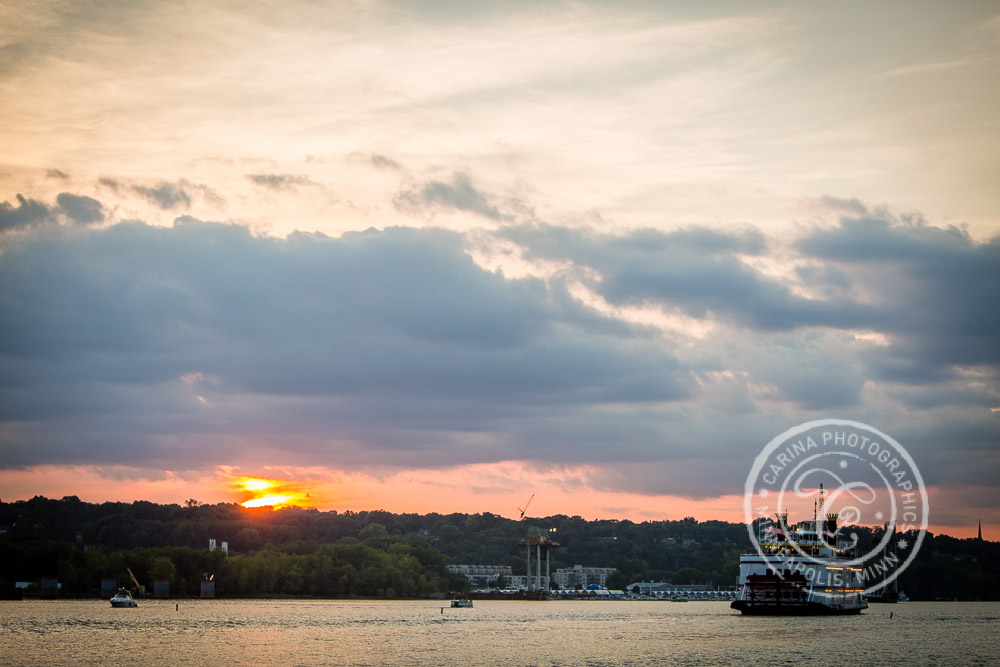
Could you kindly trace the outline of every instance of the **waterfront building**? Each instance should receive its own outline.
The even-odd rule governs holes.
[[[549,576],[544,574],[540,575],[511,575],[508,586],[515,589],[524,590],[549,589]]]
[[[578,564],[570,568],[559,568],[553,576],[553,582],[558,586],[565,589],[583,589],[595,584],[606,589],[607,578],[617,570],[612,568],[585,567]]]

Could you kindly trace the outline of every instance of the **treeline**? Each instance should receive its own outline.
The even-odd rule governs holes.
[[[203,572],[215,572],[219,595],[281,594],[375,595],[388,590],[400,595],[456,590],[463,584],[446,574],[446,563],[510,565],[516,575],[526,571],[525,551],[517,546],[531,528],[547,531],[562,546],[552,553],[552,569],[578,565],[616,568],[608,587],[623,588],[632,581],[652,580],[729,585],[735,584],[739,554],[749,546],[745,526],[714,521],[698,523],[695,519],[638,523],[614,520],[592,521],[561,515],[516,521],[493,514],[394,514],[386,512],[321,512],[314,509],[248,509],[235,504],[160,505],[147,502],[89,504],[71,496],[57,500],[40,497],[0,505],[0,527],[7,526],[7,535],[0,538],[0,577],[25,581],[58,573],[65,589],[81,592],[104,576],[126,577],[124,567],[130,567],[147,587],[156,578],[149,554],[175,563],[177,570],[171,577],[171,591],[195,594]],[[385,556],[380,564],[370,556],[346,570],[339,560],[359,545]],[[208,562],[208,540],[227,541],[231,556],[227,561],[217,553]],[[399,562],[400,555],[415,556],[424,570],[411,577],[413,561]],[[299,569],[324,572],[318,577],[298,577]],[[94,549],[107,554],[110,565],[91,555]],[[325,559],[318,571],[315,559]],[[389,574],[376,576],[379,567]],[[282,567],[271,567],[282,558]]]
[[[562,515],[516,521],[493,514],[394,514],[386,512],[321,512],[314,509],[247,509],[235,504],[202,505],[190,500],[186,505],[162,505],[146,502],[89,504],[71,496],[58,500],[42,497],[0,505],[0,577],[7,581],[37,581],[40,576],[58,576],[66,594],[91,594],[104,576],[128,583],[126,566],[150,589],[153,579],[169,579],[172,595],[197,595],[203,573],[214,574],[218,596],[297,595],[332,596],[420,596],[461,589],[465,582],[447,573],[447,563],[510,565],[516,575],[526,571],[525,550],[517,546],[530,529],[546,531],[560,547],[552,552],[552,569],[576,565],[616,568],[607,586],[620,589],[636,581],[671,581],[677,584],[736,585],[740,555],[752,549],[745,525],[716,521],[699,522],[692,518],[673,521],[588,520]],[[928,535],[918,557],[900,579],[900,586],[913,599],[1000,599],[1000,544]],[[855,528],[862,551],[880,538],[880,529]],[[208,539],[228,542],[230,556],[208,551]]]
[[[133,588],[129,569],[152,596],[154,580],[167,580],[171,596],[199,596],[202,581],[207,575],[214,580],[216,595],[227,597],[295,596],[330,597],[424,597],[451,590],[464,590],[468,582],[446,571],[445,557],[427,545],[392,537],[383,537],[352,545],[324,545],[313,542],[296,542],[279,546],[271,545],[251,554],[239,554],[228,557],[221,552],[189,547],[155,547],[123,552],[100,547],[79,548],[71,543],[41,540],[24,544],[0,539],[0,569],[6,573],[39,573],[23,577],[19,574],[12,580],[37,581],[40,576],[57,576],[65,596],[97,595],[101,578],[115,578],[120,586]]]
[[[975,538],[958,539],[947,535],[929,535],[925,539],[916,557],[899,578],[899,589],[915,600],[1000,600],[1000,542],[981,541]]]

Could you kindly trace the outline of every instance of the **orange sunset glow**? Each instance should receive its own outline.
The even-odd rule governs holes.
[[[117,483],[109,494],[109,473],[123,479],[126,470],[47,466],[32,470],[0,471],[0,487],[4,492],[4,500],[39,495],[58,499],[71,491],[86,502],[131,501],[139,498],[167,505],[191,497],[208,504],[237,502],[248,509],[295,507],[308,507],[323,511],[348,511],[383,510],[396,513],[467,513],[488,512],[515,519],[528,495],[534,494],[527,518],[564,514],[589,519],[626,519],[637,522],[693,517],[701,521],[716,519],[740,524],[744,521],[742,493],[694,499],[677,494],[653,495],[596,488],[588,478],[590,468],[580,467],[540,471],[518,462],[507,461],[496,464],[457,466],[444,471],[422,470],[401,470],[377,476],[315,467],[260,468],[251,475],[227,465],[190,478],[168,473],[163,479],[138,479]],[[930,531],[963,538],[975,536],[980,519],[985,536],[1000,535],[1000,523],[995,519],[988,487],[969,487],[959,490],[941,486],[927,487],[932,509]],[[788,508],[794,516],[809,515],[812,506]],[[970,508],[959,512],[946,510],[951,507]]]
[[[310,495],[293,488],[297,485],[292,482],[247,477],[242,479],[238,484],[245,495],[250,495],[250,498],[240,503],[244,507],[250,508],[269,507],[277,509],[285,507],[308,507],[312,506]]]

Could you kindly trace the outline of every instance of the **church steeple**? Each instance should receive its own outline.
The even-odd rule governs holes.
[[[981,543],[983,541],[982,532],[981,522],[981,518],[979,519],[978,530],[978,539]]]

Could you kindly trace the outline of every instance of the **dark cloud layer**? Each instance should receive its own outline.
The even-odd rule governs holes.
[[[98,420],[122,409],[122,391],[130,393],[129,406],[145,393],[155,398],[142,446],[132,456],[141,456],[158,436],[183,429],[193,415],[180,415],[171,427],[162,426],[164,393],[190,393],[183,377],[194,377],[209,402],[240,404],[238,412],[261,404],[309,414],[308,428],[365,442],[369,449],[405,450],[419,443],[446,441],[518,414],[538,410],[570,411],[583,406],[628,400],[654,401],[675,399],[685,395],[672,358],[647,341],[623,342],[562,327],[549,311],[547,288],[537,280],[512,282],[474,266],[455,233],[401,229],[350,235],[338,240],[299,233],[283,241],[255,238],[243,228],[182,219],[170,230],[125,223],[81,237],[58,236],[11,248],[2,266],[3,293],[14,306],[2,312],[5,418],[55,429],[61,420]],[[31,454],[40,458],[88,460],[105,457],[104,449],[64,448],[47,442]],[[445,458],[480,459],[482,454],[444,449]],[[427,459],[424,451],[404,455],[412,462]],[[218,451],[220,461],[235,454]]]
[[[509,279],[478,266],[467,252],[471,237],[441,230],[400,228],[347,234],[338,239],[298,232],[283,240],[254,236],[244,227],[179,218],[170,229],[131,222],[103,228],[49,223],[101,221],[105,207],[92,198],[63,194],[55,207],[23,198],[0,209],[5,229],[34,224],[45,233],[9,237],[0,257],[0,459],[6,467],[50,463],[127,464],[180,471],[253,459],[349,468],[378,464],[433,467],[519,458],[554,463],[614,463],[601,484],[627,489],[630,477],[650,492],[708,495],[737,491],[759,447],[791,424],[835,414],[877,424],[934,463],[930,481],[1000,469],[986,453],[996,446],[1000,400],[996,302],[1000,261],[997,243],[977,243],[964,234],[868,213],[803,236],[792,249],[798,267],[779,279],[753,268],[753,261],[769,257],[777,242],[752,229],[729,233],[697,227],[673,232],[638,231],[616,236],[543,225],[508,226],[496,232],[525,256],[566,267],[549,278]],[[576,280],[612,304],[659,309],[711,324],[707,332],[691,339],[599,313],[570,295]],[[638,463],[646,472],[638,479],[627,472]]]
[[[1000,239],[978,244],[959,228],[940,229],[918,221],[895,221],[890,218],[865,215],[843,219],[839,227],[813,234],[799,242],[800,249],[812,256],[838,266],[854,283],[858,291],[870,295],[874,306],[888,315],[879,328],[899,339],[881,359],[872,361],[880,377],[907,382],[934,381],[949,373],[952,366],[1000,364]]]
[[[527,225],[504,230],[504,235],[526,249],[528,258],[584,263],[600,276],[589,281],[596,292],[613,304],[636,306],[652,302],[700,319],[711,315],[756,329],[786,330],[804,326],[824,326],[840,328],[872,327],[878,324],[885,315],[867,304],[848,298],[817,300],[797,296],[788,286],[763,276],[742,260],[740,255],[760,255],[765,249],[765,241],[759,232],[724,233],[706,229],[689,229],[666,233],[652,230],[638,231],[626,236],[604,234],[547,225]]]

